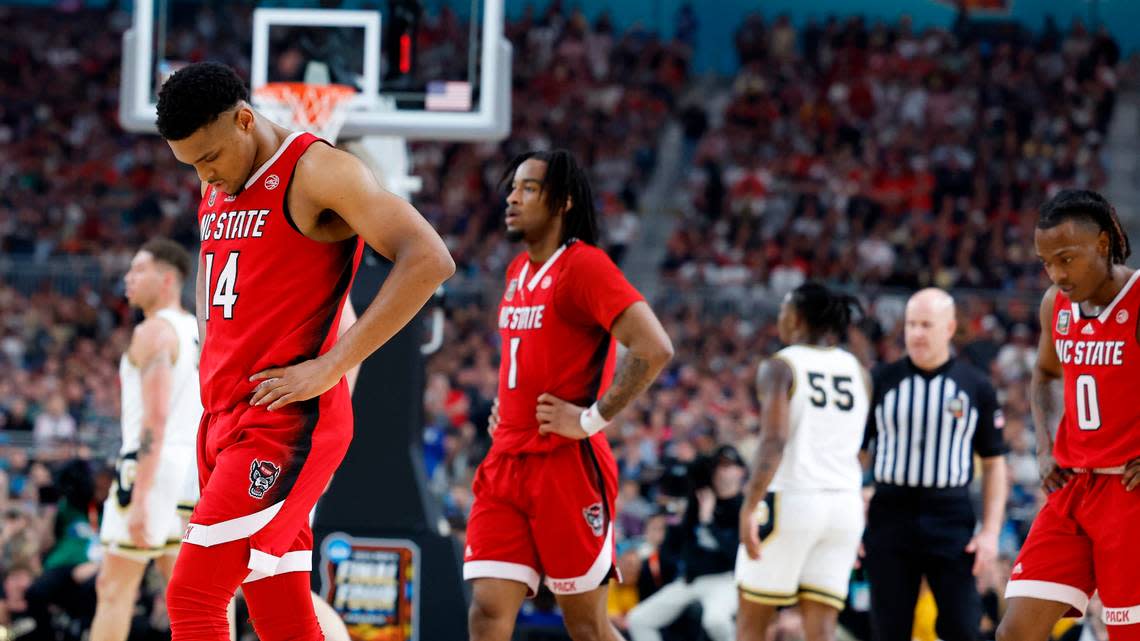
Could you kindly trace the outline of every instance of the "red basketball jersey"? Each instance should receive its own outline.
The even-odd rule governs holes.
[[[1055,346],[1063,370],[1065,409],[1054,447],[1055,460],[1063,467],[1099,468],[1119,466],[1140,455],[1140,405],[1134,396],[1140,379],[1140,344],[1137,340],[1137,324],[1140,319],[1140,286],[1135,285],[1140,275],[1137,270],[1109,306],[1096,318],[1083,318],[1077,305],[1059,291],[1055,297],[1052,329]]]
[[[201,238],[200,268],[207,274],[206,306],[207,328],[199,362],[203,405],[208,412],[219,412],[248,400],[255,385],[247,380],[251,375],[266,368],[286,366],[314,358],[328,350],[335,341],[342,306],[359,261],[362,245],[357,237],[332,244],[309,239],[295,227],[287,211],[286,199],[297,161],[318,137],[299,131],[289,136],[270,159],[251,175],[240,194],[228,195],[208,186],[198,210]]]
[[[583,242],[573,241],[557,250],[544,264],[533,264],[525,251],[513,260],[506,271],[506,288],[499,309],[498,322],[502,343],[499,384],[500,421],[494,436],[494,448],[513,453],[541,452],[574,442],[559,436],[539,435],[536,416],[537,400],[542,393],[549,393],[565,401],[588,407],[604,392],[612,378],[616,345],[608,332],[620,313],[643,298],[602,250]]]

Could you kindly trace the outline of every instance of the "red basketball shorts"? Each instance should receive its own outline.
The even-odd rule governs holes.
[[[198,467],[202,493],[183,538],[184,543],[208,547],[240,539],[249,539],[249,581],[286,572],[311,570],[312,538],[309,515],[344,456],[352,435],[352,410],[344,380],[320,397],[268,412],[265,407],[242,404],[226,412],[203,414],[198,436]]]
[[[1123,487],[1120,474],[1098,474],[1083,472],[1072,477],[1063,488],[1049,495],[1044,506],[1036,518],[1012,570],[1005,597],[1029,597],[1068,604],[1072,607],[1067,616],[1079,616],[1083,614],[1094,591],[1098,591],[1104,607],[1104,619],[1112,635],[1113,626],[1136,626],[1128,630],[1118,629],[1116,636],[1134,631],[1140,639],[1140,557],[1136,552],[1137,532],[1140,528],[1140,490],[1129,492]]]
[[[554,594],[577,594],[599,588],[615,569],[613,518],[617,487],[617,468],[605,436],[600,434],[593,438],[562,446],[550,452],[514,455],[493,450],[478,468],[473,485],[474,501],[468,526],[464,568],[464,579],[493,578],[513,580],[527,585],[530,597],[536,594],[541,576]]]

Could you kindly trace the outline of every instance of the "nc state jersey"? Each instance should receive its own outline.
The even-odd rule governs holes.
[[[342,307],[363,248],[358,238],[328,244],[305,237],[294,225],[287,210],[286,200],[297,162],[310,145],[321,140],[311,134],[298,131],[288,137],[274,155],[251,175],[240,194],[228,195],[208,186],[198,210],[201,238],[200,269],[206,270],[206,335],[201,349],[200,372],[203,405],[208,412],[220,412],[249,399],[255,384],[247,380],[251,375],[266,368],[287,366],[313,358],[327,351],[334,343]]]
[[[609,333],[613,323],[622,311],[643,298],[603,251],[586,243],[573,241],[559,248],[543,265],[533,264],[524,251],[507,268],[506,287],[499,309],[498,322],[503,347],[499,381],[499,423],[494,436],[493,448],[513,453],[549,451],[572,441],[559,436],[540,435],[536,418],[537,398],[544,393],[549,393],[565,401],[583,406],[590,406],[607,387],[612,377],[616,346]]]
[[[1065,409],[1054,447],[1054,458],[1061,467],[1099,468],[1119,466],[1140,455],[1140,404],[1135,401],[1136,384],[1140,377],[1140,344],[1137,340],[1138,311],[1140,307],[1140,287],[1136,286],[1140,271],[1136,271],[1110,305],[1096,318],[1083,318],[1077,305],[1058,290],[1054,303],[1052,331],[1056,350],[1063,369]]]

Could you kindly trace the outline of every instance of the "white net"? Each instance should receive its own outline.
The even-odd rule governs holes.
[[[340,130],[346,119],[349,106],[356,93],[351,86],[332,84],[319,84],[300,82],[279,82],[264,85],[253,92],[254,104],[268,117],[281,125],[310,132],[335,144]]]

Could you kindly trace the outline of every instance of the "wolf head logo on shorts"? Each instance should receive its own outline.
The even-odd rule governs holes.
[[[587,523],[596,537],[601,537],[603,532],[604,516],[601,503],[595,503],[583,509],[583,515]]]
[[[268,461],[261,461],[254,459],[251,463],[251,469],[250,473],[251,485],[249,489],[249,495],[256,499],[262,499],[278,478],[281,470],[280,466]]]

